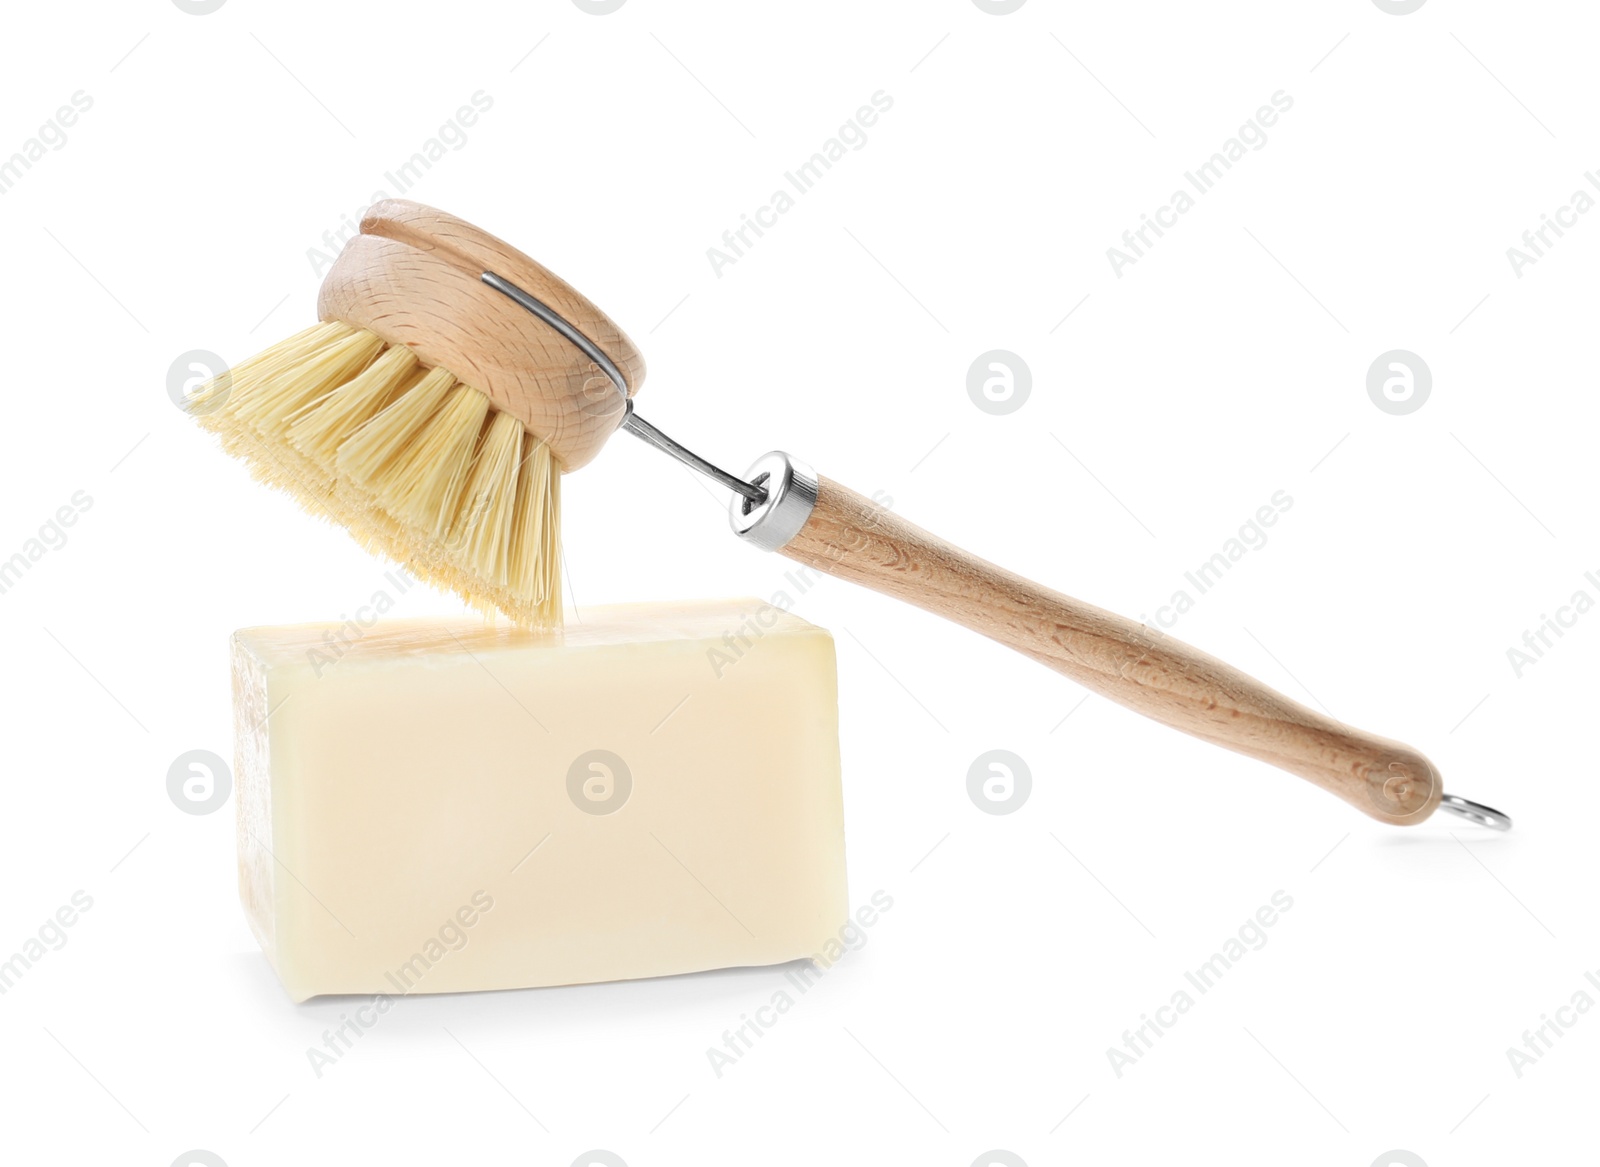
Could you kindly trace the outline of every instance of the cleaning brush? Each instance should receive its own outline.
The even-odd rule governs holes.
[[[580,352],[556,327],[530,316],[478,281],[490,263],[551,303],[565,303],[597,335],[607,336],[635,382],[643,378],[643,360],[620,330],[540,264],[457,219],[411,203],[393,201],[376,205],[323,284],[320,322],[202,384],[187,409],[261,480],[288,492],[308,510],[347,528],[364,547],[403,563],[413,574],[457,593],[479,610],[504,613],[520,626],[547,627],[560,624],[560,473],[593,457],[611,416],[622,412],[610,372]],[[496,312],[517,340],[504,365],[478,359],[491,341]],[[432,320],[419,330],[406,309],[412,305],[455,316],[460,328],[446,341]],[[506,407],[531,401],[566,403],[536,415],[536,431]]]
[[[632,406],[645,366],[635,346],[603,312],[539,264],[460,219],[406,201],[374,204],[324,280],[319,303],[322,323],[252,358],[197,391],[190,409],[261,477],[349,528],[359,540],[486,610],[499,610],[521,625],[549,625],[559,620],[559,475],[588,463],[617,428],[627,430],[733,491],[729,522],[741,538],[818,570],[872,588],[977,631],[1148,717],[1304,777],[1383,822],[1417,824],[1442,807],[1481,825],[1507,830],[1511,820],[1496,810],[1444,793],[1438,771],[1420,751],[1308,709],[1206,653],[1123,617],[1052,591],[943,541],[779,450],[765,455],[741,478],[717,467],[642,420]]]

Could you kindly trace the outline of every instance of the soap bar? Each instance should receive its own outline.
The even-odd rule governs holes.
[[[294,1001],[322,994],[406,994],[574,984],[782,962],[820,952],[847,919],[835,656],[831,635],[793,615],[754,599],[590,609],[563,631],[538,633],[488,625],[480,619],[436,619],[251,628],[232,637],[240,881],[245,912],[264,951]]]

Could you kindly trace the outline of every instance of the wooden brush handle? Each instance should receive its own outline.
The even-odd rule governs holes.
[[[1210,655],[1125,618],[1057,593],[954,547],[835,482],[819,476],[817,501],[803,528],[780,549],[790,559],[921,607],[1021,652],[1099,694],[1158,721],[1306,778],[1380,821],[1404,826],[1421,822],[1438,806],[1443,791],[1439,773],[1422,754],[1400,743],[1352,729],[1303,706]]]

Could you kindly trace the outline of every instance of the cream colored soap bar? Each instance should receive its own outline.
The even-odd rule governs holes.
[[[584,609],[583,620],[554,635],[520,632],[468,619],[246,629],[233,637],[241,894],[252,928],[290,995],[439,992],[582,983],[787,961],[820,951],[847,918],[834,645],[828,632],[756,600]]]

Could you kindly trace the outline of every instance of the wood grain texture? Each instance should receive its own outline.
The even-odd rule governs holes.
[[[1426,757],[1402,743],[1358,731],[1303,706],[1210,655],[1125,618],[1054,592],[956,548],[832,481],[822,477],[816,506],[804,529],[781,551],[788,558],[907,602],[965,626],[1034,659],[1090,689],[1133,710],[1215,744],[1251,756],[1307,779],[1375,818],[1398,826],[1421,823],[1435,810],[1443,793],[1439,773]]]
[[[539,262],[489,233],[446,212],[407,200],[391,199],[372,204],[359,225],[363,234],[378,235],[404,242],[420,250],[448,254],[462,266],[475,272],[493,271],[534,294],[588,338],[619,367],[632,397],[645,378],[645,364],[642,354],[621,328],[585,296]]]
[[[564,470],[576,469],[592,459],[622,420],[625,406],[606,373],[549,325],[480,281],[483,271],[494,271],[544,302],[591,340],[619,367],[631,397],[642,382],[646,367],[636,347],[605,314],[549,270],[498,239],[446,213],[402,200],[387,200],[373,205],[325,278],[318,301],[322,320],[339,320],[369,330],[391,344],[406,346],[428,367],[441,367],[488,396],[496,407],[513,415],[549,446]]]

